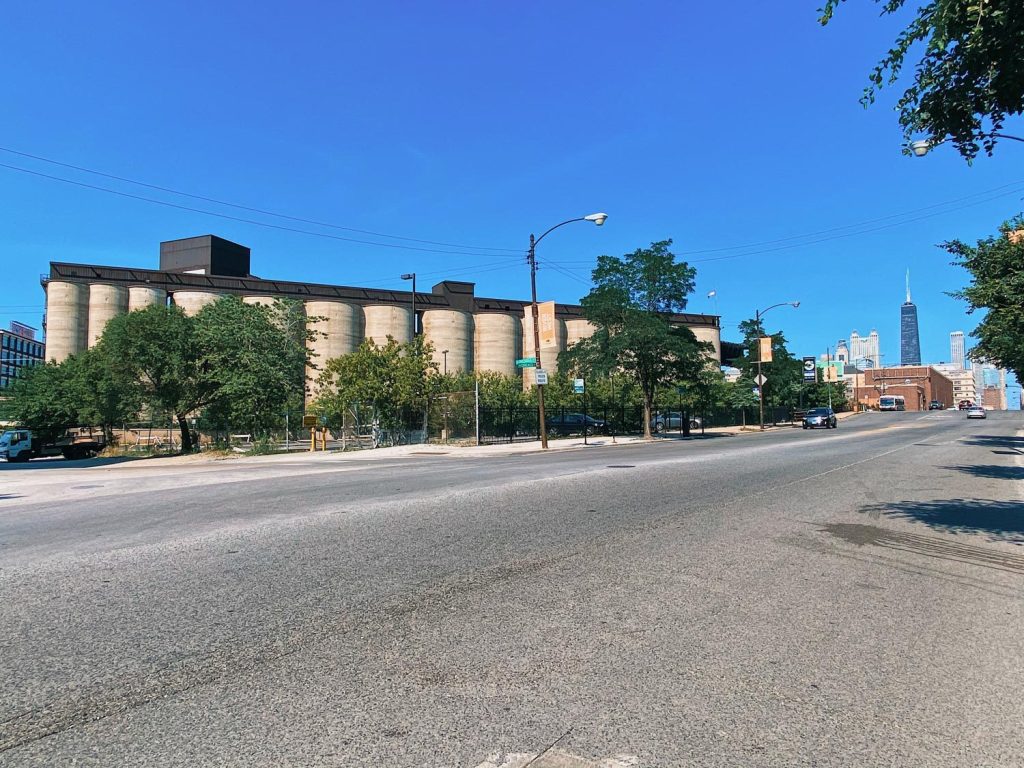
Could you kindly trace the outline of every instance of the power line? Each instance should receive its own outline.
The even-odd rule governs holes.
[[[260,214],[272,216],[292,221],[362,234],[425,244],[480,251],[500,251],[518,254],[522,253],[524,249],[515,249],[457,244],[419,239],[360,229],[290,215],[243,205],[132,179],[4,147],[0,147],[0,151],[83,172],[106,178],[172,194]]]
[[[680,252],[683,255],[695,255],[732,250],[743,250],[747,248],[758,247],[803,239],[847,229],[851,229],[918,213],[950,205],[1021,185],[1024,180],[1018,180],[1006,184],[961,197],[898,213],[799,235],[795,235],[782,238],[739,245]],[[1021,191],[1018,189],[1011,189],[1006,195]],[[941,211],[934,215],[941,215]],[[919,219],[910,219],[914,221]]]
[[[72,185],[177,209],[272,229],[313,236],[333,240],[394,249],[432,253],[439,253],[466,256],[495,257],[495,253],[475,253],[442,249],[436,249],[390,243],[381,243],[335,235],[249,219],[178,204],[77,181],[7,164],[0,163],[0,167]],[[517,258],[520,256],[511,254],[506,258]]]
[[[988,197],[952,207],[876,227],[838,234],[776,247],[742,252],[723,256],[689,260],[690,263],[702,263],[739,258],[747,256],[795,249],[839,239],[858,236],[901,226],[926,219],[945,215],[974,206],[986,203],[1024,191],[1024,181],[1018,181],[1008,185],[1003,185],[969,196],[939,203],[902,213],[826,230],[760,243],[766,245],[804,239],[825,233],[863,226],[870,223],[900,217],[905,217],[917,212],[948,206],[958,202],[982,195],[989,195]],[[689,251],[678,251],[679,256],[737,250],[753,247],[758,244],[750,244],[743,246],[735,246]],[[562,265],[581,264],[594,264],[593,259],[550,262]],[[1014,187],[1004,192],[998,192],[1008,187]]]

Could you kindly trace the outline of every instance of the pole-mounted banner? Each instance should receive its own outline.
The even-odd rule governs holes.
[[[806,356],[802,358],[803,362],[803,380],[809,382],[815,382],[817,379],[817,370],[816,361],[813,356]]]
[[[768,363],[772,362],[772,337],[768,336],[760,338],[759,360],[763,363]]]

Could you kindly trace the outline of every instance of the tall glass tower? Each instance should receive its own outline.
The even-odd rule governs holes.
[[[906,301],[901,307],[901,341],[900,345],[901,357],[901,365],[920,365],[921,361],[918,321],[916,305],[912,302],[909,281],[909,270],[907,270],[906,281]]]

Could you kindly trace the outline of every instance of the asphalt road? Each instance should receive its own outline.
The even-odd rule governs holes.
[[[1019,766],[1024,764],[1024,422],[1018,412],[969,423],[956,412],[863,414],[830,431],[789,430],[761,435],[496,457],[425,456],[329,465],[303,457],[228,467],[184,466],[156,472],[108,471],[92,482],[59,465],[0,477],[0,765],[207,765],[466,766],[531,764],[668,766]]]

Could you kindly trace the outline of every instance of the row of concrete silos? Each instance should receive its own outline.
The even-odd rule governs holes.
[[[433,346],[435,363],[451,372],[479,370],[516,374],[515,359],[532,355],[532,326],[531,319],[505,313],[473,313],[450,309],[428,309],[419,313],[423,337]],[[104,283],[81,283],[52,280],[47,283],[47,359],[60,361],[95,344],[109,320],[121,313],[168,302],[165,289],[145,286],[121,286]],[[311,344],[315,364],[352,352],[366,338],[383,345],[389,336],[400,342],[408,342],[413,334],[411,307],[393,304],[365,305],[327,300],[305,301],[305,314],[314,320],[310,327],[319,334]],[[548,370],[556,367],[558,353],[565,349],[566,343],[582,336],[589,326],[585,321],[556,322],[555,345],[542,348],[542,359]],[[171,301],[191,317],[220,296],[215,292],[186,290],[172,292]],[[272,305],[276,297],[267,295],[242,296],[247,303]]]
[[[422,336],[433,345],[434,363],[450,372],[480,370],[516,375],[515,359],[534,356],[533,324],[528,309],[525,317],[504,313],[473,313],[450,309],[427,309],[421,313]],[[119,313],[167,302],[167,292],[162,288],[95,283],[89,284],[52,280],[47,283],[47,359],[60,361],[95,344],[108,321]],[[412,338],[411,307],[394,304],[367,305],[327,300],[305,301],[306,317],[317,318],[310,327],[319,333],[310,344],[315,366],[320,367],[326,360],[353,352],[365,338],[383,345],[389,336],[402,343]],[[556,320],[553,339],[541,344],[541,362],[546,370],[557,370],[560,353],[594,331],[589,321],[578,319]],[[221,295],[213,291],[174,291],[170,299],[188,315],[194,315]],[[694,327],[697,338],[713,343],[716,359],[720,354],[720,340],[717,327]],[[246,303],[272,304],[276,297],[268,295],[242,296]]]
[[[102,283],[89,284],[50,280],[46,286],[47,303],[46,340],[46,356],[48,360],[60,361],[95,344],[109,320],[121,313],[143,308],[152,304],[166,303],[166,290],[144,286],[126,287]]]

